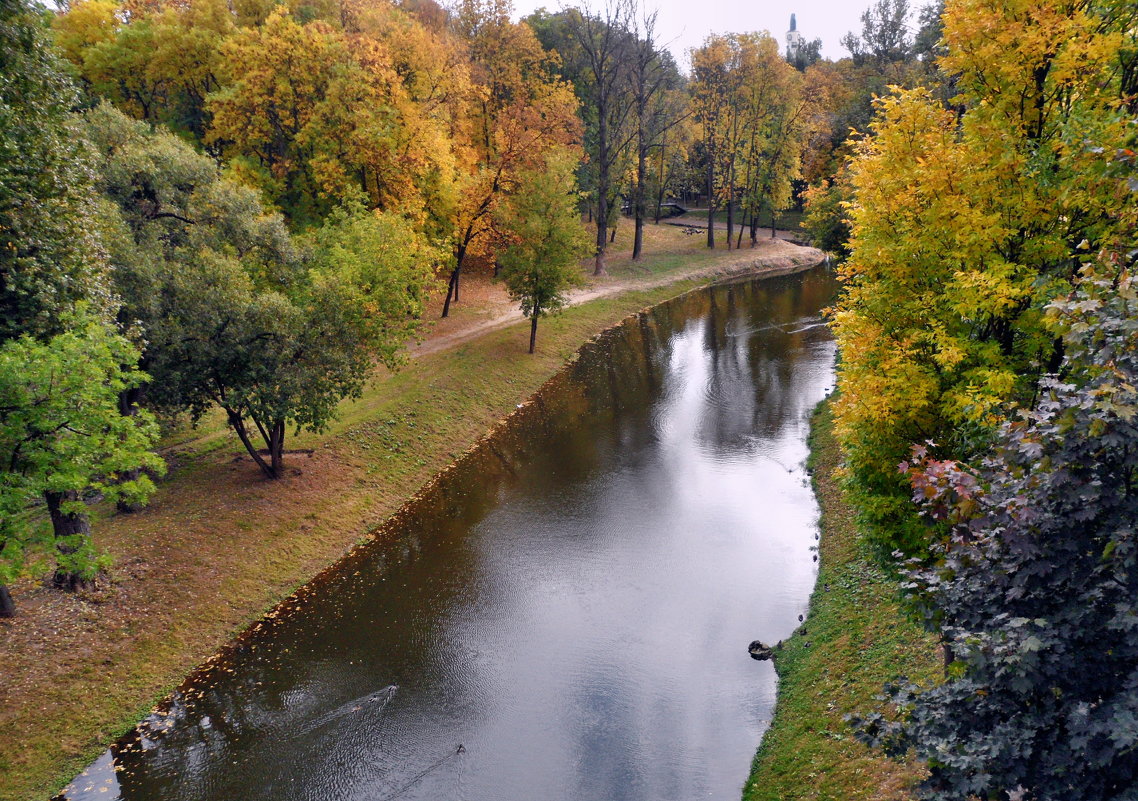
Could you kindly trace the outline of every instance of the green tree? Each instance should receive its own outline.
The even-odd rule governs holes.
[[[850,52],[856,63],[861,64],[869,60],[875,60],[882,64],[904,61],[909,57],[913,44],[907,25],[909,14],[908,0],[878,0],[861,14],[862,30],[860,34],[848,33],[840,39],[840,44]]]
[[[359,393],[376,360],[394,367],[421,314],[425,288],[438,255],[405,217],[337,209],[297,247],[279,215],[265,210],[255,191],[223,178],[213,162],[171,133],[131,119],[105,104],[87,113],[84,125],[98,155],[100,186],[108,204],[103,226],[118,291],[123,299],[122,323],[137,328],[145,345],[141,361],[154,382],[126,390],[135,405],[144,388],[149,402],[174,411],[188,410],[195,421],[216,405],[221,407],[246,450],[268,477],[282,475],[286,427],[320,431],[332,418],[339,399]],[[254,441],[259,434],[269,454],[266,460]]]
[[[522,313],[531,320],[529,352],[534,353],[539,318],[562,309],[567,301],[567,290],[581,282],[580,260],[590,254],[590,246],[578,214],[576,184],[573,170],[575,163],[570,153],[564,152],[549,155],[544,170],[533,172],[521,182],[521,187],[501,213],[505,227],[512,232],[516,241],[501,255],[502,275],[511,298],[520,302]]]
[[[636,36],[633,32],[635,5],[631,0],[610,0],[599,11],[586,5],[579,9],[569,9],[552,16],[534,15],[531,21],[546,46],[558,51],[566,63],[565,77],[573,82],[584,103],[582,115],[586,123],[585,147],[588,154],[596,231],[594,275],[606,275],[607,232],[620,174],[619,168],[637,131],[630,124],[634,103],[630,95],[629,68],[633,62]]]
[[[4,583],[19,572],[28,535],[26,506],[38,492],[47,500],[57,541],[57,583],[69,587],[90,579],[88,524],[78,493],[102,481],[99,470],[114,472],[126,462],[145,463],[135,456],[134,430],[124,423],[116,451],[116,421],[99,421],[104,409],[116,406],[115,388],[131,383],[130,371],[104,357],[94,370],[83,368],[80,341],[105,356],[101,343],[115,339],[106,328],[117,306],[109,285],[86,146],[69,112],[78,95],[45,39],[44,20],[21,1],[0,1],[0,348],[6,349],[6,402],[2,404],[9,450],[0,466],[0,481],[6,488],[0,535],[0,605],[5,613],[13,611]],[[88,378],[76,397],[53,391],[39,370],[40,364]],[[52,375],[56,389],[73,376]],[[73,312],[81,302],[88,316],[78,319]],[[71,421],[88,426],[69,433]]]
[[[118,316],[122,329],[132,331],[142,346],[139,365],[155,379],[123,387],[122,412],[129,414],[148,402],[177,413],[193,405],[185,393],[185,367],[176,360],[178,338],[207,335],[208,331],[194,330],[194,320],[208,325],[209,317],[194,317],[198,301],[181,291],[187,283],[196,286],[212,274],[207,265],[227,264],[237,280],[253,288],[280,289],[294,283],[301,268],[299,255],[280,215],[267,213],[255,191],[222,178],[215,163],[169,131],[127,117],[107,102],[84,114],[82,130],[92,144],[102,204],[99,219],[117,294],[121,301]],[[222,273],[217,286],[208,289],[213,298],[235,284]]]
[[[45,37],[41,19],[20,0],[0,0],[0,342],[20,335],[47,336],[59,332],[63,313],[79,299],[94,299],[103,309],[110,306],[92,211],[91,178],[83,144],[68,113],[78,95]]]
[[[81,312],[62,321],[66,330],[45,341],[26,336],[6,341],[0,348],[0,531],[0,616],[12,614],[12,604],[4,585],[21,572],[28,547],[36,541],[37,521],[28,509],[38,498],[45,498],[53,529],[52,544],[56,566],[54,584],[72,590],[91,582],[103,562],[91,543],[85,496],[98,492],[111,499],[125,497],[136,503],[145,500],[155,487],[146,474],[133,473],[133,479],[120,480],[140,467],[161,473],[165,463],[149,450],[157,437],[157,425],[145,410],[130,416],[120,414],[118,395],[146,378],[131,365],[137,362],[137,352],[125,338],[112,332],[106,324]]]
[[[313,237],[309,259],[279,288],[260,287],[234,256],[206,250],[197,265],[171,276],[166,289],[174,312],[164,325],[168,347],[155,357],[154,372],[164,377],[160,390],[167,403],[188,407],[195,421],[215,405],[220,407],[252,459],[269,479],[282,477],[286,427],[319,432],[334,418],[338,402],[345,397],[358,397],[377,360],[391,367],[398,365],[400,349],[417,326],[434,255],[405,219],[360,210],[335,213]],[[269,455],[266,461],[253,440],[259,435]]]
[[[849,227],[843,206],[849,192],[848,181],[843,172],[832,181],[825,181],[818,185],[808,189],[806,193],[806,212],[802,224],[815,246],[830,253],[836,254],[839,260],[848,256]]]

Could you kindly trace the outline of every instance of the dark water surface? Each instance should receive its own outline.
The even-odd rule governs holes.
[[[745,647],[754,638],[774,643],[793,632],[817,572],[813,559],[817,510],[803,471],[808,412],[831,385],[834,348],[818,314],[834,291],[830,275],[817,269],[807,274],[714,287],[663,305],[586,346],[577,362],[510,418],[510,422],[404,509],[375,542],[358,550],[188,679],[168,703],[92,765],[68,790],[68,799],[211,801],[381,799],[492,801],[679,801],[738,798],[755,748],[772,714],[776,678],[771,663],[750,660]]]

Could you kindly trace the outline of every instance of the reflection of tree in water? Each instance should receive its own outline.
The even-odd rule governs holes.
[[[780,430],[787,420],[801,413],[805,387],[812,378],[801,371],[799,362],[811,358],[806,344],[830,340],[829,332],[821,322],[820,311],[830,299],[835,286],[831,278],[823,275],[801,281],[735,284],[717,287],[710,294],[710,310],[704,320],[704,339],[708,373],[700,430],[700,441],[713,450],[743,453],[751,451],[756,436],[770,435]]]

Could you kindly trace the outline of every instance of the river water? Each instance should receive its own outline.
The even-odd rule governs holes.
[[[804,468],[808,412],[832,386],[834,347],[819,314],[835,288],[827,271],[717,286],[686,295],[627,322],[582,349],[578,359],[504,425],[404,508],[374,541],[322,575],[187,680],[164,705],[91,765],[67,790],[67,799],[205,801],[400,799],[426,801],[683,801],[738,798],[755,749],[774,709],[775,677],[771,663],[749,658],[749,641],[777,642],[793,632],[815,579],[816,509]]]

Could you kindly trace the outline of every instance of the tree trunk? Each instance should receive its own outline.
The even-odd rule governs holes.
[[[63,557],[71,556],[80,550],[90,537],[89,521],[85,512],[65,512],[62,508],[63,504],[79,501],[79,493],[74,490],[59,492],[45,492],[44,494],[52,524],[57,553]],[[55,587],[71,591],[91,587],[94,582],[83,578],[80,574],[59,566],[54,573],[52,582]]]
[[[758,218],[758,211],[756,210],[751,219],[750,230],[750,236],[751,246],[754,247],[757,245],[757,235],[759,223]]]
[[[268,444],[270,453],[271,463],[274,478],[280,478],[283,474],[283,453],[286,429],[284,420],[280,420],[273,425],[270,431],[270,438]]]
[[[709,154],[709,164],[707,172],[708,207],[707,218],[707,246],[710,250],[715,248],[714,221],[713,184],[713,171],[712,160]]]
[[[734,213],[733,182],[729,186],[727,212],[727,232],[726,241],[727,249],[730,250],[732,246],[732,241],[734,229]]]
[[[617,231],[617,226],[613,226],[610,230],[609,239],[609,243],[615,242]]]
[[[771,239],[776,238],[776,214],[774,209],[772,205],[771,212]]]
[[[456,267],[451,273],[451,280],[446,282],[446,299],[443,303],[443,317],[451,313],[451,300],[455,300],[459,299],[459,271],[461,267]]]
[[[252,458],[266,476],[271,479],[279,478],[272,467],[266,462],[250,440],[244,421],[240,414],[231,409],[226,408],[229,423]]]
[[[607,275],[606,263],[608,203],[609,179],[607,114],[608,110],[606,102],[598,102],[598,165],[596,237],[596,247],[594,276]]]
[[[594,271],[593,276],[607,275],[606,260],[605,250],[607,246],[607,224],[604,217],[598,216],[596,224],[596,249]],[[606,207],[606,201],[599,201],[597,206]],[[599,208],[598,211],[606,211],[607,214],[607,209],[603,208]]]
[[[536,336],[538,323],[539,311],[536,307],[531,316],[531,327],[529,345],[529,353],[532,354],[535,352]]]
[[[740,222],[739,229],[736,241],[736,250],[741,249],[741,242],[744,230],[747,228],[747,223],[746,212],[744,212],[743,218]]]
[[[441,317],[447,318],[451,302],[459,302],[459,290],[461,270],[464,264],[466,251],[471,239],[470,227],[468,227],[465,237],[457,246],[455,267],[448,282],[448,290]]]
[[[643,243],[643,229],[645,213],[645,186],[648,152],[643,120],[644,114],[643,103],[638,100],[637,164],[637,175],[633,198],[634,226],[634,243],[632,257],[633,261],[639,261],[642,255]]]
[[[0,618],[10,618],[15,616],[16,612],[14,603],[10,593],[6,585],[0,584]]]

